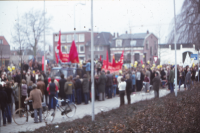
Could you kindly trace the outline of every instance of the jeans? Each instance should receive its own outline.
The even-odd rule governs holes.
[[[55,98],[53,98],[57,95],[53,94],[50,94],[49,97],[49,111],[51,108],[55,109],[56,103],[57,102]]]
[[[6,107],[3,109],[2,109],[3,123],[5,126],[6,122],[6,117],[7,119],[7,120],[10,124],[12,122],[11,115],[10,108],[7,104]]]
[[[84,93],[84,96],[85,104],[88,104],[89,97],[89,93]]]
[[[75,103],[75,90],[73,88],[72,93],[72,102]]]
[[[172,94],[174,91],[174,87],[173,83],[170,83],[170,88]]]
[[[69,103],[72,103],[72,94],[67,94],[66,97],[69,101]]]
[[[116,95],[116,93],[117,85],[113,85],[113,92],[114,98]]]
[[[181,79],[179,79],[179,90],[181,85],[182,84]]]
[[[108,94],[108,98],[112,98],[112,86],[107,86]]]
[[[81,101],[82,97],[81,93],[81,89],[77,89],[76,91],[77,103],[77,104],[81,104],[82,102]]]
[[[38,122],[38,111],[39,113],[39,121],[42,122],[42,108],[37,108],[39,109],[34,109],[34,121],[37,122]]]

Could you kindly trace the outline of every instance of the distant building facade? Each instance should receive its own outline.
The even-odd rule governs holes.
[[[153,62],[153,56],[158,56],[158,39],[153,33],[149,33],[149,31],[146,32],[148,33],[142,33],[128,34],[127,32],[113,39],[112,43],[110,47],[111,53],[111,58],[114,54],[115,58],[115,60],[119,60],[119,59],[121,55],[122,51],[124,51],[124,63],[134,63],[134,61],[136,61],[140,62],[141,60],[145,63],[149,60],[152,64]]]
[[[91,32],[90,30],[88,31],[77,31],[75,37],[76,44],[78,55],[79,53],[79,59],[85,61],[89,59],[91,59]],[[109,32],[105,32],[97,33],[99,32],[94,32],[94,58],[99,60],[100,56],[104,59],[106,58],[106,53],[107,49],[109,52],[109,47],[112,41],[112,36]],[[61,49],[62,53],[67,54],[69,54],[72,42],[74,39],[74,32],[61,32]],[[58,53],[57,46],[58,41],[59,37],[59,33],[54,33],[53,36],[53,48],[54,60],[55,58],[55,52]]]
[[[174,44],[159,44],[158,54],[160,59],[160,64],[175,64],[175,51]],[[190,57],[191,54],[198,54],[198,52],[195,46],[196,45],[191,43],[189,44],[179,44],[181,43],[177,44],[177,54],[176,52],[177,62],[180,66],[181,65],[184,63],[187,53],[188,53]],[[194,61],[194,63],[198,63],[198,61]]]
[[[5,65],[3,66],[7,66],[9,64],[10,56],[10,46],[7,41],[5,37],[4,36],[0,36],[0,66]]]

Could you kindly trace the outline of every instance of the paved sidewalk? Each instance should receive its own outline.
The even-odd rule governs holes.
[[[29,122],[23,125],[19,125],[15,124],[13,119],[11,124],[7,124],[5,127],[3,126],[0,127],[0,133],[16,132],[21,131],[28,131],[32,130],[45,126],[45,122],[40,123],[36,124],[32,122],[34,122],[33,118],[30,118],[29,116]],[[54,119],[53,123],[59,123],[67,121],[71,121],[78,118],[82,118],[87,115],[91,115],[92,111],[92,105],[90,102],[88,105],[80,104],[82,105],[77,105],[77,109],[76,113],[74,117],[69,119],[65,115],[64,118],[61,115],[60,111],[58,111],[56,112],[56,116]],[[115,97],[111,99],[107,99],[104,101],[95,101],[95,114],[98,114],[103,108],[103,111],[108,111],[119,107],[120,99],[117,95],[116,97]],[[139,92],[133,95],[131,95],[131,103],[136,103],[136,102],[148,99],[150,99],[154,98],[154,92],[152,91],[149,93]],[[160,89],[160,97],[166,96],[166,95],[170,93],[170,91],[166,89]],[[125,102],[127,105],[127,99],[125,95]],[[185,89],[181,88],[181,92],[182,91]]]

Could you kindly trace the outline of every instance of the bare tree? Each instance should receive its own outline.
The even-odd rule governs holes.
[[[180,43],[194,43],[197,47],[198,49],[199,45],[199,40],[198,39],[200,31],[200,26],[199,5],[199,1],[197,0],[185,0],[183,3],[181,10],[181,13],[177,15],[176,19],[177,19],[176,25],[177,37],[177,42]],[[170,33],[168,43],[173,43],[174,41],[174,25],[171,27],[172,29]]]
[[[24,14],[21,18],[20,24],[19,21],[14,25],[14,32],[13,39],[16,44],[20,44],[22,47],[22,45],[26,47],[31,47],[34,53],[34,56],[36,56],[36,52],[39,46],[39,43],[42,43],[42,38],[41,38],[45,28],[46,31],[47,30],[51,28],[49,26],[52,19],[52,17],[45,17],[45,27],[44,26],[44,22],[43,15],[44,17],[44,12],[40,11],[34,11],[32,8],[30,11]],[[23,41],[23,45],[22,43]]]

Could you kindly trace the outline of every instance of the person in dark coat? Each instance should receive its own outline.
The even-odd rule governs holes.
[[[191,72],[189,67],[188,70],[188,71],[185,78],[186,85],[188,90],[190,90],[191,82]]]
[[[131,104],[131,98],[130,98],[132,87],[132,81],[129,74],[127,74],[126,77],[126,91],[128,104]]]
[[[33,72],[31,75],[31,81],[34,83],[36,83],[35,74]]]
[[[61,99],[66,99],[66,95],[64,89],[65,84],[67,81],[68,80],[64,79],[64,75],[62,73],[61,75],[61,79],[59,81],[60,90],[59,91],[59,95]],[[61,105],[64,106],[65,104],[65,102],[62,102]]]
[[[27,63],[24,61],[23,66],[23,70],[27,72],[29,67]]]
[[[77,75],[76,78],[75,84],[75,88],[77,100],[77,104],[81,104],[82,94],[82,83],[81,83],[79,75]]]
[[[86,74],[83,76],[83,78],[82,87],[84,95],[85,103],[86,104],[88,104],[89,96],[89,81]]]
[[[19,71],[16,76],[16,81],[18,84],[19,85],[21,81],[21,75]]]
[[[153,88],[155,96],[155,98],[159,98],[159,91],[160,83],[160,79],[158,74],[156,71],[155,76],[153,80]]]
[[[102,72],[101,70],[101,74],[98,79],[97,83],[99,95],[99,101],[105,100],[105,91],[106,81],[106,77],[103,70]]]
[[[12,117],[12,115],[13,111],[12,113],[13,107],[12,109],[13,105],[12,99],[13,93],[13,89],[12,91],[11,85],[9,81],[7,81],[6,83],[5,90],[6,94],[7,92],[8,99],[7,103],[9,112],[11,115]]]
[[[0,83],[0,106],[2,111],[3,121],[3,126],[6,126],[6,117],[7,115],[7,119],[8,123],[11,123],[11,114],[9,113],[10,111],[9,110],[8,103],[7,105],[8,98],[7,94],[3,89],[2,85]]]
[[[109,73],[111,72],[109,71],[107,71],[107,76],[106,74],[107,79],[106,86],[106,91],[108,98],[112,98],[112,91],[113,79],[113,75]]]
[[[48,93],[47,89],[48,83],[48,79],[47,76],[44,80],[45,86],[45,92],[44,90],[45,100],[45,101],[48,106],[47,101]]]

